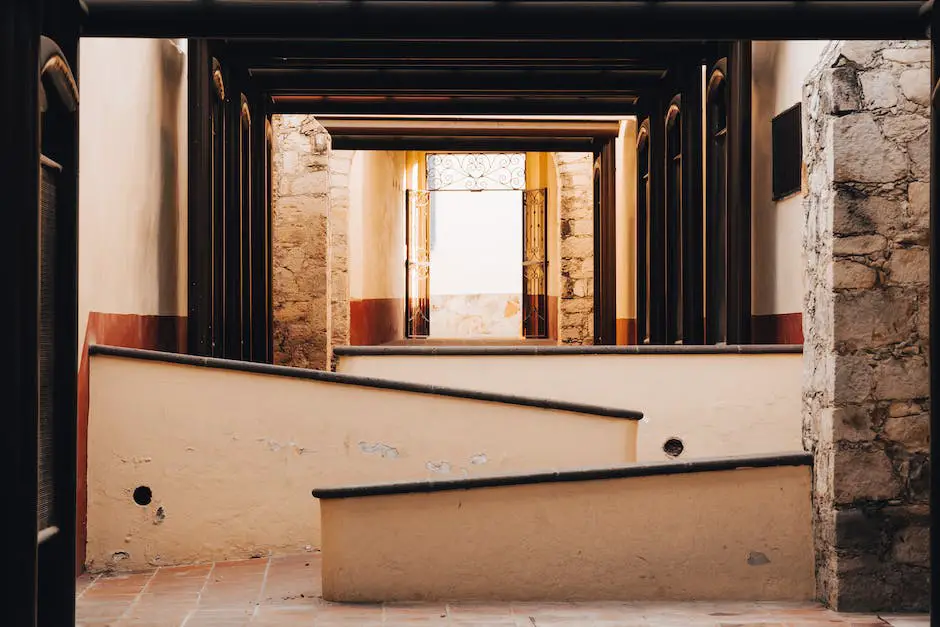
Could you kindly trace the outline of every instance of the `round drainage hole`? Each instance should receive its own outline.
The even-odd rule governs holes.
[[[152,500],[152,492],[150,488],[146,486],[138,486],[133,493],[133,500],[139,505],[144,506],[150,504]]]
[[[677,438],[668,438],[663,446],[663,450],[669,457],[678,457],[684,451],[684,446],[681,440]]]

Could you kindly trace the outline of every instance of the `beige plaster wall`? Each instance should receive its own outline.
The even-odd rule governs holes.
[[[116,357],[91,356],[90,372],[87,568],[94,571],[111,568],[121,570],[298,551],[321,545],[319,504],[309,493],[316,486],[454,477],[626,463],[635,460],[637,422],[490,402]],[[154,501],[146,506],[137,505],[131,496],[137,486],[151,487]]]
[[[80,48],[81,104],[79,160],[79,342],[83,342],[90,311],[122,314],[185,315],[187,310],[187,137],[186,40],[82,38]]]
[[[636,316],[636,211],[636,140],[637,126],[635,118],[630,118],[621,122],[619,135],[616,141],[616,176],[615,187],[616,209],[615,225],[616,255],[616,319],[635,320]]]
[[[681,438],[685,449],[679,459],[702,457],[741,455],[803,450],[801,409],[802,359],[801,354],[720,355],[501,355],[479,356],[428,355],[402,356],[341,356],[336,371],[351,374],[611,406],[642,411],[645,415],[639,426],[637,457],[640,461],[668,459],[662,448],[667,438]]]
[[[803,83],[818,60],[828,41],[754,41],[752,48],[752,314],[757,315],[802,312],[802,282],[803,264],[802,249],[803,195],[798,193],[778,201],[772,199],[772,158],[771,119],[801,101]]]
[[[808,601],[813,597],[814,583],[810,496],[811,468],[804,466],[736,470],[565,483],[549,483],[457,491],[326,500],[322,502],[324,548],[323,559],[323,598],[336,601],[456,600],[767,600]]]
[[[350,201],[349,227],[350,277],[350,298],[357,299],[388,298],[403,298],[405,291],[404,260],[405,234],[405,153],[401,151],[355,151],[348,181]]]

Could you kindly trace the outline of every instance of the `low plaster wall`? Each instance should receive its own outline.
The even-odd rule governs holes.
[[[469,476],[634,462],[637,424],[635,420],[371,386],[359,379],[312,371],[140,352],[141,358],[100,354],[100,347],[90,358],[87,567],[92,571],[121,570],[300,551],[321,546],[319,503],[309,495],[312,488],[322,485]],[[132,496],[139,485],[151,489],[152,502],[139,506]],[[235,370],[225,364],[283,374],[287,376]]]
[[[814,589],[810,466],[790,466],[583,481],[572,481],[322,500],[324,598],[334,601],[363,602],[418,600],[512,600],[516,601],[621,600],[775,600],[804,601],[812,598]]]
[[[343,373],[493,392],[525,395],[638,409],[645,413],[639,429],[637,457],[639,461],[667,460],[663,447],[666,440],[679,437],[685,447],[679,459],[700,457],[770,453],[802,449],[801,394],[802,356],[798,353],[742,354],[585,354],[531,350],[508,350],[501,354],[473,354],[472,350],[445,355],[446,350],[378,350],[373,354],[358,355],[339,350],[337,371]]]

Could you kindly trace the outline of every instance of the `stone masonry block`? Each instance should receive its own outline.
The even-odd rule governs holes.
[[[930,71],[926,66],[922,68],[912,69],[902,72],[899,79],[901,90],[907,99],[921,106],[929,106],[930,102],[930,92],[931,88]]]
[[[885,451],[875,447],[865,447],[863,448],[837,448],[833,459],[833,498],[836,503],[848,504],[858,501],[894,499],[900,492],[901,484]]]
[[[899,147],[886,140],[872,114],[868,113],[858,113],[834,118],[833,123],[833,157],[835,176],[835,181],[852,181],[872,183],[891,182],[899,180],[908,173],[908,163],[906,155]]]

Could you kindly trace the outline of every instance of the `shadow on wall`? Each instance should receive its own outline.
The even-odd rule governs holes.
[[[179,245],[180,223],[184,218],[180,213],[179,186],[181,182],[179,156],[180,99],[185,79],[185,53],[171,40],[163,40],[160,49],[162,78],[159,82],[161,86],[159,109],[160,135],[159,145],[160,161],[162,166],[157,221],[157,250],[159,259],[178,259],[177,263],[158,263],[158,301],[163,311],[180,312],[179,270],[184,248]]]

